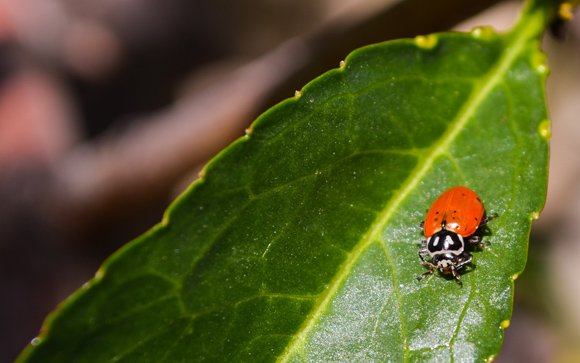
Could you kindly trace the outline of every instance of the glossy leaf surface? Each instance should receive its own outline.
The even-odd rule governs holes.
[[[342,68],[330,71],[307,85],[298,96],[270,109],[254,123],[252,132],[226,149],[207,166],[204,176],[171,206],[163,222],[107,260],[95,279],[48,318],[42,335],[19,357],[22,362],[157,362],[386,361],[481,361],[498,354],[503,337],[502,328],[511,316],[514,277],[524,269],[530,223],[543,206],[546,193],[549,125],[542,88],[547,71],[537,40],[544,23],[544,10],[532,8],[513,31],[501,36],[484,27],[469,34],[446,33],[373,45],[353,52]],[[417,226],[437,195],[453,185],[466,185],[481,195],[488,213],[498,213],[484,234],[490,245],[474,253],[474,264],[462,271],[462,285],[439,273],[419,282],[416,277],[425,271],[417,254],[423,233]]]

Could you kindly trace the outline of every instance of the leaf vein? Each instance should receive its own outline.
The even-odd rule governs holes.
[[[294,351],[304,344],[307,336],[312,330],[315,324],[330,303],[332,298],[362,253],[371,242],[380,239],[382,231],[401,203],[410,195],[430,169],[436,158],[448,152],[448,148],[461,132],[466,124],[475,114],[477,107],[482,104],[493,88],[501,82],[502,75],[506,74],[508,67],[512,64],[523,48],[526,40],[530,35],[524,30],[515,37],[511,38],[512,47],[509,52],[505,52],[497,61],[497,65],[490,70],[484,82],[478,84],[454,120],[446,133],[433,146],[419,162],[401,191],[395,194],[395,198],[386,206],[383,212],[369,228],[369,232],[365,234],[354,248],[333,281],[329,285],[329,289],[318,305],[314,307],[314,311],[305,321],[304,325],[287,347],[283,354],[279,357],[278,362],[288,361]]]

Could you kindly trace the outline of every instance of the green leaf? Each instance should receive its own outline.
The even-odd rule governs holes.
[[[170,207],[163,222],[109,258],[92,281],[76,293],[48,318],[41,334],[20,356],[19,362],[105,362],[372,361],[481,361],[497,355],[512,311],[513,281],[524,268],[531,222],[541,210],[546,194],[549,129],[543,87],[547,70],[538,40],[551,8],[531,4],[515,29],[500,36],[488,28],[478,28],[469,34],[445,33],[378,44],[352,52],[342,68],[330,71],[306,86],[300,95],[269,110],[254,123],[252,132],[226,149],[207,166],[205,175]],[[437,194],[458,183],[474,189],[483,199],[488,212],[500,214],[488,224],[489,246],[474,253],[474,264],[462,271],[462,285],[438,273],[420,282],[415,278],[425,271],[417,254],[423,231],[417,226]]]

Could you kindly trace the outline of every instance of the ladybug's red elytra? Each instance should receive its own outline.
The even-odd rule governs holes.
[[[432,273],[435,268],[445,274],[453,274],[459,284],[461,279],[457,271],[472,260],[473,256],[465,248],[467,243],[476,246],[484,246],[486,242],[473,235],[480,226],[484,226],[494,216],[484,217],[485,209],[480,197],[469,188],[461,186],[455,186],[441,194],[432,205],[427,214],[425,221],[419,226],[424,229],[424,234],[426,238],[422,243],[422,249],[418,252],[423,265],[429,268],[427,272],[419,276],[419,280]],[[428,254],[432,260],[427,262],[424,258]]]

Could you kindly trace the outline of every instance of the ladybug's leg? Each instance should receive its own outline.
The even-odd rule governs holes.
[[[468,240],[467,242],[471,244],[478,244],[480,241],[480,237],[478,236],[471,236]]]
[[[424,256],[428,254],[428,251],[425,247],[418,252],[419,256],[421,259],[423,264],[430,263],[426,261],[423,256]]]
[[[433,269],[437,267],[434,264],[430,262],[425,260],[423,256],[428,254],[428,252],[426,249],[422,249],[418,253],[423,265],[429,268],[429,271],[426,272],[417,277],[418,281],[429,275],[433,273]]]
[[[489,242],[485,241],[481,241],[479,236],[471,236],[467,241],[469,244],[474,245],[479,247],[483,247]]]
[[[490,241],[480,241],[480,237],[478,236],[474,236],[472,235],[467,241],[469,244],[479,246],[477,247],[482,247],[486,245]],[[496,215],[498,214],[493,214],[489,216],[484,217],[479,226],[480,227],[484,226],[492,219],[498,216]]]
[[[471,262],[473,258],[472,254],[464,251],[461,256],[460,261],[454,266],[456,270]]]
[[[457,271],[465,265],[471,262],[473,258],[473,256],[468,252],[464,252],[459,256],[457,264],[451,267],[451,271],[453,275],[456,279],[459,284],[463,283],[462,282],[460,276]]]
[[[430,268],[430,270],[418,276],[417,279],[418,280],[420,281],[421,280],[427,276],[433,273],[433,269]]]
[[[419,228],[423,229],[424,227],[424,221],[423,221],[419,223],[418,226]]]
[[[428,267],[429,269],[430,270],[422,274],[417,277],[417,280],[421,280],[434,272],[434,268],[436,268],[436,266],[430,262],[423,260],[422,263],[423,265]],[[422,256],[421,258],[423,259]]]
[[[460,276],[457,272],[456,269],[460,267],[454,266],[452,268],[451,266],[451,271],[454,277],[455,277],[458,284],[462,284],[462,282]]]
[[[496,215],[498,214],[493,214],[489,216],[484,217],[479,226],[481,227],[486,225],[490,220],[498,216]]]

